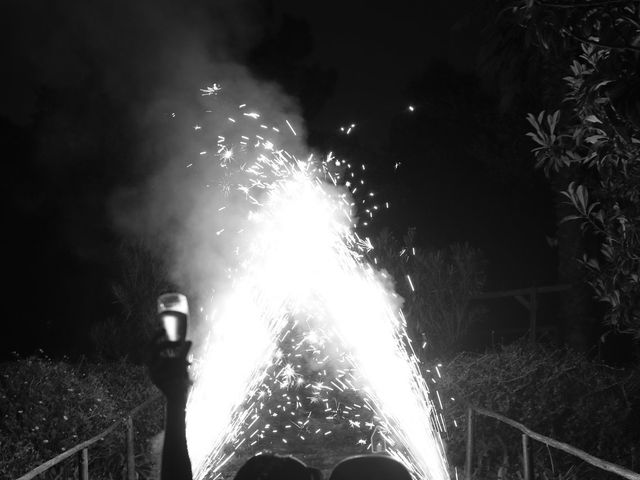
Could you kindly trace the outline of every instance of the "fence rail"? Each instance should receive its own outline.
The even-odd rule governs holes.
[[[506,298],[513,297],[522,305],[526,308],[529,318],[529,335],[530,341],[535,342],[536,338],[537,324],[537,319],[539,304],[539,295],[542,294],[563,292],[570,289],[572,285],[566,284],[560,284],[556,285],[542,286],[538,287],[534,286],[527,288],[511,290],[487,292],[479,294],[471,298],[472,301],[479,301],[484,300]]]
[[[573,446],[538,433],[533,431],[524,425],[516,421],[502,415],[480,407],[469,407],[467,413],[467,438],[465,472],[465,480],[472,480],[472,464],[474,437],[474,413],[493,418],[521,431],[522,435],[524,480],[534,480],[533,457],[531,446],[531,439],[565,452],[578,458],[600,469],[613,473],[630,480],[640,480],[640,474],[621,466],[596,457]]]
[[[133,409],[124,417],[103,431],[91,438],[85,441],[80,443],[66,451],[47,461],[17,479],[18,480],[28,480],[32,479],[72,456],[78,454],[79,479],[84,480],[89,480],[89,458],[88,451],[89,447],[102,440],[115,431],[124,424],[126,429],[127,475],[127,480],[136,480],[135,470],[134,441],[133,418],[138,412],[147,407],[156,400],[162,397],[158,394],[149,398]]]

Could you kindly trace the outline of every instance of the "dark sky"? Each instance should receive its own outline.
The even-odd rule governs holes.
[[[405,91],[408,83],[433,59],[440,58],[461,69],[469,70],[474,67],[477,52],[473,38],[479,27],[468,24],[473,2],[420,2],[403,0],[374,7],[371,2],[361,1],[342,2],[333,0],[325,2],[298,2],[289,0],[277,2],[277,10],[309,21],[314,41],[314,50],[310,57],[311,61],[336,70],[339,74],[335,92],[326,103],[319,116],[320,122],[327,125],[356,122],[374,140],[384,138],[390,119],[407,106]]]
[[[314,49],[308,60],[338,72],[335,90],[312,120],[312,126],[319,130],[330,130],[342,125],[356,123],[354,147],[346,149],[349,153],[373,165],[372,179],[398,208],[377,223],[399,230],[413,225],[424,243],[441,247],[450,243],[467,241],[485,251],[490,260],[490,282],[492,288],[508,288],[521,285],[553,281],[553,250],[546,244],[546,237],[553,237],[553,212],[545,182],[531,167],[528,142],[523,137],[526,127],[522,112],[499,117],[500,92],[487,90],[486,85],[496,79],[484,73],[478,74],[483,37],[492,18],[485,13],[482,2],[428,2],[398,1],[375,9],[367,1],[307,3],[288,1],[278,3],[280,12],[308,20],[311,27]],[[473,145],[476,141],[497,143],[484,152]],[[492,122],[498,123],[489,131],[477,132]],[[416,107],[415,116],[406,110],[410,103]],[[397,161],[405,165],[397,171],[391,168]],[[482,159],[494,155],[502,160]],[[388,139],[394,131],[396,140]]]
[[[118,314],[109,286],[118,270],[117,247],[123,233],[113,226],[113,193],[143,181],[150,170],[167,133],[167,112],[196,109],[198,89],[225,75],[231,80],[244,79],[245,70],[227,66],[238,63],[264,80],[277,81],[304,106],[314,103],[305,113],[313,146],[330,148],[333,144],[372,166],[371,182],[398,205],[392,216],[378,220],[400,231],[415,225],[424,244],[443,246],[455,241],[468,241],[487,252],[493,285],[513,288],[553,278],[552,255],[544,243],[550,227],[548,203],[540,179],[528,171],[513,174],[492,157],[508,158],[499,127],[483,129],[488,122],[478,117],[494,110],[494,98],[479,86],[483,82],[474,76],[481,29],[475,18],[476,2],[435,2],[393,1],[378,9],[370,2],[236,1],[116,1],[102,0],[58,2],[16,0],[3,3],[0,28],[4,34],[5,66],[0,87],[0,124],[6,169],[4,176],[11,234],[2,240],[15,300],[13,329],[5,336],[3,349],[28,349],[38,345],[62,352],[86,340],[87,326]],[[284,35],[288,45],[271,44],[264,55],[254,53],[282,28],[285,17],[301,23],[304,41]],[[339,125],[357,123],[352,140],[336,137]],[[316,89],[313,79],[315,71],[326,73],[325,87]],[[417,104],[417,115],[411,118],[406,111],[410,102]],[[406,165],[396,174],[392,167],[399,160]]]

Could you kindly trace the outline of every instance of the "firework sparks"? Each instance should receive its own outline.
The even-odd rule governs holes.
[[[207,314],[212,330],[194,366],[194,384],[187,410],[187,430],[190,453],[197,479],[220,471],[242,444],[256,445],[268,435],[281,435],[282,443],[288,444],[287,433],[293,431],[302,442],[311,435],[333,438],[331,428],[311,427],[309,418],[295,421],[304,404],[324,406],[326,420],[345,419],[351,429],[382,427],[390,454],[406,465],[416,478],[434,480],[449,479],[437,429],[439,422],[406,333],[406,323],[386,278],[367,263],[363,255],[374,248],[369,239],[361,239],[354,233],[353,202],[347,188],[338,186],[340,175],[330,170],[342,164],[330,155],[324,162],[315,162],[311,156],[304,162],[278,147],[278,141],[246,132],[238,143],[247,148],[237,150],[222,137],[218,141],[220,166],[238,171],[236,189],[246,196],[248,225],[243,232],[245,242],[228,291],[216,293],[216,310]],[[337,402],[332,407],[323,393],[329,391],[343,393],[356,390],[363,399],[362,404]],[[305,380],[300,372],[302,359],[314,367],[315,381]],[[260,418],[288,418],[286,424],[277,428],[270,423],[258,424]],[[276,408],[271,408],[264,402],[284,391]],[[262,115],[254,112],[243,114],[247,122],[256,121]],[[287,344],[290,351],[285,354],[279,346]],[[265,124],[252,125],[263,133]],[[306,328],[300,339],[295,331]],[[296,134],[288,119],[285,124]],[[273,126],[270,132],[281,132]],[[208,89],[205,94],[218,94]]]

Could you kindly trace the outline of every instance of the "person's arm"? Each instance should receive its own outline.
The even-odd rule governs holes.
[[[165,395],[166,401],[165,433],[161,464],[160,480],[192,480],[192,474],[186,439],[186,406],[190,382],[187,368],[189,364],[186,358],[191,345],[191,342],[170,342],[165,340],[155,341],[152,347],[151,358],[149,364],[149,370],[152,381]]]
[[[165,435],[162,455],[161,472],[161,480],[192,480],[191,464],[187,449],[185,416],[186,412],[186,396],[184,400],[167,399],[165,426]]]

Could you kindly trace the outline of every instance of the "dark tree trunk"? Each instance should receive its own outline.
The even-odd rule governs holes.
[[[579,220],[560,222],[565,216],[575,214],[575,209],[566,203],[566,198],[558,193],[567,187],[570,169],[562,169],[551,182],[555,193],[555,206],[558,225],[557,231],[558,279],[559,283],[571,284],[571,288],[562,295],[560,314],[561,329],[564,342],[570,347],[581,352],[586,352],[590,345],[594,324],[592,308],[592,293],[585,281],[585,273],[578,260],[582,258],[586,250],[584,234],[581,230]]]

